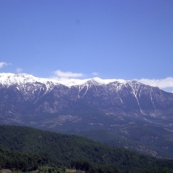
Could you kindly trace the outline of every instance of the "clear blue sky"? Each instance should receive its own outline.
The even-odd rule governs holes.
[[[135,79],[164,79],[168,77],[173,77],[173,0],[0,0],[0,72],[13,72],[11,73],[22,72],[32,74],[38,77],[49,77],[53,75],[55,71],[59,70],[62,72],[80,73],[83,78],[87,78],[97,76],[101,78],[112,78]]]

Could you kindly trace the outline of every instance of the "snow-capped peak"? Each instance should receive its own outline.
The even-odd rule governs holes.
[[[105,85],[110,83],[113,82],[117,81],[121,83],[125,83],[128,82],[122,79],[102,79],[97,77],[93,78],[85,79],[72,79],[60,80],[52,78],[39,78],[34,76],[30,74],[20,73],[21,74],[5,73],[0,73],[0,82],[2,85],[6,85],[8,86],[16,84],[19,85],[30,83],[34,83],[37,82],[42,83],[46,85],[47,85],[50,83],[54,84],[55,85],[61,84],[66,86],[69,87],[77,85],[83,85],[89,82],[91,82],[95,85]]]
[[[51,79],[49,80],[45,78],[41,78],[35,77],[32,75],[23,73],[19,74],[7,73],[0,73],[0,83],[3,85],[7,85],[7,86],[15,84],[20,85],[20,84],[33,83],[37,82],[44,83],[50,82],[57,83],[55,80]]]
[[[89,82],[93,83],[95,85],[105,85],[110,83],[113,82],[117,81],[121,83],[126,83],[126,81],[122,79],[103,79],[96,77],[95,78],[81,79],[71,79],[61,80],[57,80],[57,82],[62,84],[68,87],[79,85],[84,85],[88,83]]]

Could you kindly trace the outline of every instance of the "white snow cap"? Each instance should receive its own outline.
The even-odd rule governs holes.
[[[121,79],[117,80],[119,79],[103,79],[96,77],[95,78],[83,79],[75,79],[59,80],[58,82],[64,85],[69,87],[77,85],[82,85],[90,81],[95,84],[100,85],[98,84],[102,85],[105,85],[110,83],[113,82],[117,81],[121,83],[125,83],[125,80]]]
[[[97,77],[93,78],[85,79],[73,79],[59,80],[51,78],[39,78],[29,74],[22,73],[18,74],[8,73],[0,73],[0,83],[3,85],[9,85],[16,84],[21,85],[19,84],[33,83],[38,82],[46,84],[46,83],[51,82],[55,84],[62,84],[69,87],[77,85],[82,85],[88,82],[89,81],[98,85],[105,85],[116,81],[122,83],[126,83],[126,81],[122,79],[102,79]]]
[[[50,80],[45,78],[41,78],[35,77],[33,75],[22,73],[18,74],[8,73],[0,73],[0,83],[4,85],[9,85],[16,84],[21,85],[19,84],[33,83],[38,82],[42,83],[46,83],[50,81],[51,83],[51,81],[55,83],[58,83],[55,80],[51,79]]]

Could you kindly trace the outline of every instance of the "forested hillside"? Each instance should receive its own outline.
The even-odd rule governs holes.
[[[173,168],[173,160],[162,160],[143,155],[123,149],[121,149],[110,147],[104,145],[85,138],[72,135],[67,135],[44,131],[39,130],[28,127],[4,126],[0,126],[0,145],[3,149],[8,150],[12,152],[20,152],[19,156],[24,160],[25,154],[34,155],[40,155],[41,160],[37,159],[39,156],[30,159],[34,164],[38,162],[38,165],[45,164],[49,159],[49,164],[57,166],[69,167],[73,167],[77,169],[82,169],[91,172],[99,172],[99,170],[103,172],[144,172],[149,171],[162,172],[167,169],[170,173]],[[1,162],[3,159],[4,155],[8,151],[1,150],[0,152]],[[12,159],[15,157],[8,156]],[[8,167],[11,167],[10,163]],[[25,165],[22,166],[25,167]]]
[[[48,160],[45,157],[37,155],[25,154],[17,152],[7,151],[3,150],[5,149],[0,148],[0,169],[5,168],[13,169],[11,168],[19,169],[23,171],[29,171],[37,169],[39,165],[44,165],[48,164]]]

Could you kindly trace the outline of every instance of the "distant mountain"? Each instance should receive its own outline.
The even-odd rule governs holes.
[[[156,87],[145,85],[135,81],[125,81],[121,82],[113,80],[102,80],[98,78],[91,79],[85,80],[78,85],[77,82],[69,83],[65,85],[57,82],[57,81],[49,79],[37,78],[31,75],[25,74],[20,74],[0,73],[0,93],[1,97],[0,104],[0,109],[3,115],[15,115],[20,116],[33,114],[50,113],[54,113],[59,112],[63,110],[70,109],[77,109],[81,107],[81,103],[85,107],[106,112],[107,115],[124,114],[127,116],[140,116],[144,118],[147,117],[155,117],[168,118],[164,116],[165,112],[172,113],[173,107],[173,94],[165,92]]]
[[[131,149],[150,154],[154,156],[161,157],[173,158],[173,93],[169,93],[161,90],[157,87],[152,87],[135,81],[115,80],[104,80],[97,78],[83,80],[59,81],[49,79],[37,78],[31,75],[25,74],[0,73],[0,120],[1,124],[11,124],[24,125],[66,133],[71,133],[85,136],[102,142],[110,145],[114,145]]]

